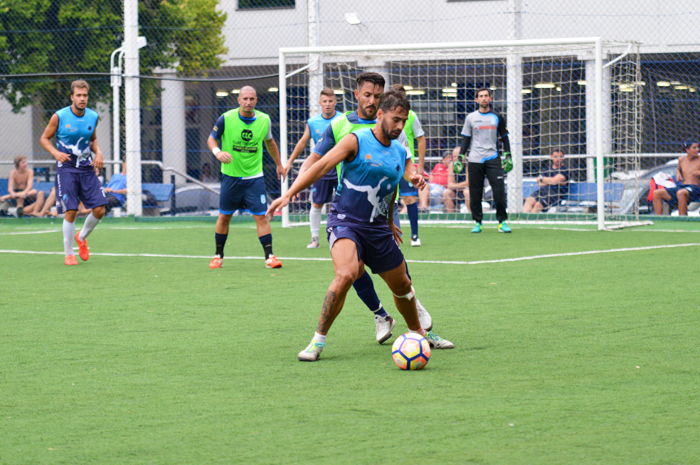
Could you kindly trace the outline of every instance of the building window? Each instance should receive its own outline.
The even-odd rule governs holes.
[[[238,9],[241,10],[265,9],[286,8],[295,8],[295,0],[238,0]]]

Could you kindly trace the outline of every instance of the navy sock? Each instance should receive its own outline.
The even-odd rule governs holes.
[[[411,229],[412,236],[418,236],[418,206],[417,202],[407,206],[407,211]]]
[[[227,240],[228,234],[223,234],[215,233],[215,237],[216,251],[215,255],[217,255],[221,258],[224,258],[224,247]]]
[[[272,236],[271,234],[267,234],[259,237],[260,243],[262,244],[264,251],[265,259],[267,260],[272,254],[273,256],[272,247]]]
[[[362,276],[355,281],[353,285],[358,296],[373,313],[380,316],[387,316],[388,314],[383,308],[375,290],[372,279],[366,271]]]

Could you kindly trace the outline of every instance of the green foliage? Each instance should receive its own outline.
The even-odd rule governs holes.
[[[69,103],[68,99],[70,82],[87,72],[109,72],[109,56],[123,41],[123,6],[120,0],[105,0],[98,2],[87,0],[0,0],[0,74],[47,73],[73,72],[77,74],[58,78],[5,80],[0,83],[0,93],[12,104],[15,112],[29,104],[40,103],[49,111]],[[206,75],[207,70],[219,67],[222,62],[221,56],[227,53],[221,32],[227,15],[217,10],[218,0],[179,0],[165,1],[143,0],[139,2],[140,35],[147,36],[148,46],[140,50],[140,74],[152,76],[154,69],[174,69],[181,75]],[[95,79],[89,77],[92,101],[111,101],[111,90],[108,77]],[[147,103],[159,92],[157,81],[141,80],[142,101]]]

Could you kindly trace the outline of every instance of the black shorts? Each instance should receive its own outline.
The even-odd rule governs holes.
[[[553,191],[547,186],[540,188],[531,194],[530,193],[530,197],[532,197],[543,206],[544,210],[550,208],[560,203],[564,196],[565,195],[558,192]]]

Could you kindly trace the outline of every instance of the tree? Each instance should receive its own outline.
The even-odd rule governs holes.
[[[69,103],[70,82],[81,77],[80,73],[97,72],[109,72],[109,58],[112,51],[121,45],[123,38],[123,4],[121,0],[0,0],[0,74],[53,73],[76,73],[59,77],[25,78],[0,80],[0,94],[8,100],[16,111],[30,104],[40,103],[50,114]],[[219,68],[227,51],[221,32],[227,15],[217,10],[218,0],[139,0],[139,34],[147,37],[148,46],[140,50],[140,74],[152,76],[155,69],[175,69],[180,76],[206,76],[208,70]],[[91,101],[111,101],[110,77],[86,77],[91,86]],[[159,91],[157,80],[141,80],[142,103],[148,104]]]

